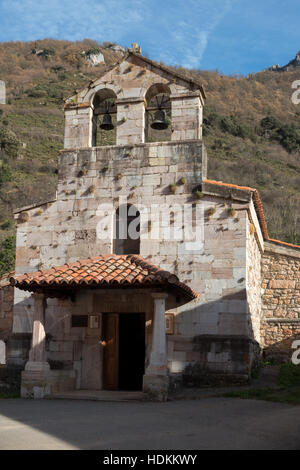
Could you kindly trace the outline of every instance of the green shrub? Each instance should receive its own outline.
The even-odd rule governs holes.
[[[265,130],[273,130],[278,128],[279,126],[280,128],[280,122],[276,117],[272,116],[267,116],[261,120],[261,128]]]
[[[233,115],[229,116],[223,116],[219,114],[213,109],[208,107],[208,109],[204,111],[203,128],[203,132],[204,136],[209,135],[210,132],[215,129],[220,129],[220,130],[236,137],[247,138],[251,139],[254,143],[258,139],[254,128],[240,122],[237,117]]]
[[[279,383],[282,385],[289,386],[300,385],[300,365],[296,365],[292,363],[286,363],[281,365],[279,375]]]
[[[15,236],[13,235],[9,237],[8,237],[0,243],[0,275],[2,275],[14,269],[15,263]]]
[[[0,185],[6,182],[12,181],[12,173],[10,168],[9,165],[0,160]]]
[[[220,122],[220,129],[234,136],[244,138],[242,139],[249,138],[255,142],[256,140],[256,136],[254,130],[250,127],[244,124],[240,124],[235,116],[231,115],[230,117],[223,117]]]
[[[272,140],[279,142],[288,152],[299,151],[300,149],[300,127],[293,123],[291,124],[283,124],[276,118],[272,116],[267,116],[261,120],[260,125],[260,134],[265,136]]]
[[[10,131],[10,130],[3,127],[0,127],[0,150],[2,150],[9,156],[15,158],[19,155],[18,154],[21,144],[14,132]]]
[[[298,128],[293,124],[291,125],[284,125],[280,127],[277,131],[275,135],[275,137],[288,152],[296,151],[300,150],[300,128]]]
[[[48,96],[46,90],[41,89],[41,87],[39,86],[37,86],[26,90],[27,95],[30,97],[35,98],[40,98]]]
[[[6,230],[12,227],[13,223],[14,222],[10,219],[8,219],[4,221],[0,226],[0,227],[2,230]]]

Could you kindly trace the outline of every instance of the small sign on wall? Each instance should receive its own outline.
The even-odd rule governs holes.
[[[89,328],[92,329],[99,329],[100,327],[100,316],[98,315],[90,315],[89,318]]]
[[[174,323],[175,317],[174,313],[167,313],[169,314],[165,314],[165,322],[166,334],[171,335],[175,334],[174,333]]]

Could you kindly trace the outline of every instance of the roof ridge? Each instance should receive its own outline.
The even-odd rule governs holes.
[[[205,179],[204,182],[205,183],[214,184],[218,185],[223,186],[240,189],[244,190],[253,191],[251,192],[257,191],[257,189],[245,186],[240,186],[235,184],[229,183],[225,183],[221,181]]]
[[[137,265],[144,267],[145,266],[150,271],[154,273],[158,273],[161,275],[166,273],[170,274],[177,279],[178,282],[180,282],[178,277],[174,274],[169,272],[169,271],[161,269],[161,268],[146,260],[141,256],[139,255],[127,255],[130,259],[133,262]]]
[[[90,80],[86,87],[85,87],[77,93],[68,97],[64,101],[64,107],[66,107],[70,104],[69,100],[76,95],[87,88],[88,89],[94,88],[93,85],[105,75],[111,71],[125,61],[131,56],[135,57],[146,63],[180,79],[187,83],[192,84],[196,86],[200,89],[204,99],[206,98],[206,94],[202,83],[195,79],[187,77],[184,74],[174,70],[169,66],[163,65],[155,61],[135,52],[127,50],[126,54],[119,60],[112,64],[106,67],[104,71],[94,80]],[[79,106],[78,102],[75,106]]]
[[[279,240],[270,238],[266,241],[270,241],[270,242],[284,245],[289,246],[295,248],[299,248],[300,250],[300,245],[293,244],[288,242],[286,242]]]

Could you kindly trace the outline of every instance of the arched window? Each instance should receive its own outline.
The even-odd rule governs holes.
[[[92,146],[116,145],[116,126],[117,118],[116,95],[112,90],[104,88],[95,94],[93,101],[92,143]]]
[[[145,126],[145,141],[148,142],[170,141],[172,132],[171,125],[171,113],[170,90],[168,86],[164,84],[159,83],[151,86],[148,90],[145,97],[146,103]]]
[[[122,255],[125,254],[140,254],[140,214],[138,210],[132,205],[128,205],[124,204],[117,209],[116,213],[115,222],[114,253]]]

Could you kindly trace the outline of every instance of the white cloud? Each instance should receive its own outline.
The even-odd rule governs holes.
[[[143,21],[142,10],[144,0],[129,0],[125,2],[118,0],[50,0],[10,0],[10,2],[0,1],[1,30],[2,28],[1,40],[5,40],[4,33],[9,34],[9,39],[34,39],[47,37],[77,40],[87,37],[100,40],[119,40],[125,33],[129,32],[133,24],[138,24]]]
[[[33,40],[47,37],[74,40],[89,38],[100,41],[112,41],[127,45],[136,41],[140,42],[153,59],[160,60],[170,64],[181,64],[188,67],[199,67],[210,36],[236,0],[104,0],[9,0],[0,0],[0,19],[1,23],[0,36],[0,41],[13,40]]]
[[[213,0],[213,2],[208,0],[186,0],[185,7],[181,13],[181,21],[168,21],[167,28],[171,37],[170,43],[171,47],[166,47],[162,55],[165,61],[174,63],[174,50],[180,51],[180,64],[186,67],[193,68],[199,67],[202,58],[208,44],[209,38],[227,12],[229,12],[236,0]]]

